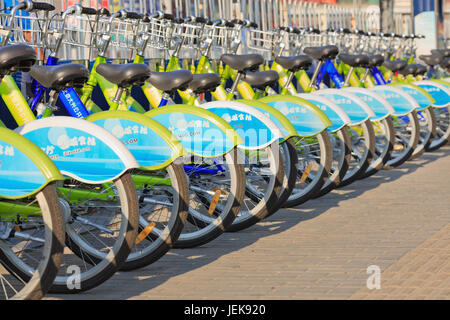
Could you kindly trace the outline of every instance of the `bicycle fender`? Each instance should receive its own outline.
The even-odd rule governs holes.
[[[300,97],[309,101],[321,109],[327,116],[330,120],[332,122],[333,126],[327,128],[328,131],[333,132],[337,131],[346,125],[351,124],[351,120],[341,107],[336,104],[331,100],[324,97],[318,95],[314,95],[310,93],[296,94]]]
[[[38,192],[48,184],[55,181],[64,179],[57,167],[43,151],[36,145],[26,138],[11,130],[4,128],[0,128],[0,198],[14,199],[26,197]]]
[[[316,106],[307,100],[295,96],[281,95],[272,95],[259,99],[259,101],[266,103],[280,111],[292,124],[299,136],[307,137],[316,135],[333,125],[324,112],[322,111]]]
[[[435,101],[432,107],[443,108],[450,106],[450,88],[447,84],[443,84],[441,81],[429,80],[419,81],[413,83],[420,87],[428,92],[432,96]]]
[[[322,96],[331,100],[335,103],[340,106],[349,117],[351,119],[352,125],[359,125],[370,118],[375,116],[375,114],[369,106],[361,99],[352,93],[338,89],[326,89],[322,90],[319,90],[313,93]]]
[[[219,116],[229,123],[240,136],[244,144],[238,146],[243,149],[254,150],[262,149],[281,138],[282,134],[278,127],[266,116],[256,109],[246,104],[234,101],[213,101],[203,104],[201,104],[200,107],[210,111]]]
[[[388,117],[396,111],[393,108],[386,99],[385,99],[380,95],[372,91],[370,91],[364,88],[349,87],[347,88],[341,89],[350,92],[358,97],[368,104],[369,106],[376,115],[370,118],[373,121],[379,121],[384,119]]]
[[[270,105],[257,100],[252,100],[238,99],[237,102],[240,102],[250,106],[264,114],[267,117],[275,124],[280,131],[281,135],[281,141],[287,140],[291,137],[295,136],[299,136],[299,135],[290,121],[279,111]]]
[[[386,85],[374,86],[376,87],[369,88],[369,90],[373,91],[380,95],[387,100],[394,109],[395,112],[391,115],[396,116],[404,116],[410,113],[416,109],[420,107],[417,102],[417,101],[404,91],[399,88],[395,86]]]
[[[86,120],[90,121],[105,129],[112,134],[123,143],[128,149],[142,168],[148,170],[158,170],[166,167],[176,159],[186,154],[184,148],[171,132],[155,120],[148,117],[144,117],[138,113],[126,111],[103,111],[105,112],[96,113],[86,118]]]
[[[393,83],[395,84],[390,84],[399,88],[407,93],[416,100],[419,107],[415,109],[418,111],[422,111],[431,106],[435,101],[429,93],[425,90],[418,86],[413,84],[399,83]]]
[[[145,115],[155,120],[171,131],[171,132],[181,143],[187,152],[204,157],[215,157],[223,155],[233,148],[243,143],[238,133],[223,119],[219,116],[209,111],[202,108],[188,105],[178,104],[180,105],[169,105],[151,110],[145,113]]]
[[[126,171],[130,169],[139,167],[138,163],[122,142],[121,142],[110,133],[99,126],[86,120],[63,116],[54,116],[33,121],[17,128],[15,131],[29,139],[43,149],[63,174],[81,182],[93,184],[109,182],[118,178]]]

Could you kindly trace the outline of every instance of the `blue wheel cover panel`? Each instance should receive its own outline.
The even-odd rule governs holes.
[[[307,97],[304,98],[314,104],[322,110],[330,120],[331,121],[333,125],[332,127],[328,127],[327,130],[332,132],[339,129],[345,125],[345,123],[341,117],[330,107],[323,102],[310,97],[306,98]]]
[[[55,127],[44,127],[29,132],[23,135],[36,144],[48,155],[63,174],[74,175],[83,180],[91,182],[100,182],[107,181],[121,174],[126,168],[123,162],[115,152],[107,145],[99,139],[92,135],[84,131],[75,128]]]
[[[146,126],[131,120],[115,118],[113,119],[102,119],[93,122],[102,127],[113,134],[117,138],[125,144],[141,167],[150,167],[160,165],[170,160],[172,156],[173,151],[169,145],[155,132]]]
[[[421,111],[425,109],[431,105],[431,102],[424,94],[417,90],[411,87],[407,86],[396,86],[406,92],[416,100],[420,107],[416,110]]]
[[[449,105],[450,103],[450,94],[445,90],[444,90],[436,85],[434,85],[430,83],[425,84],[423,83],[417,83],[415,84],[419,86],[428,92],[435,100],[435,101],[432,106],[439,107],[445,107]]]
[[[21,151],[13,146],[3,141],[0,141],[0,196],[15,197],[25,196],[40,188],[44,184],[46,183],[46,180],[40,169],[34,164],[32,160]]]
[[[251,107],[256,109],[261,112],[264,116],[268,117],[278,128],[281,131],[282,137],[285,137],[289,135],[289,131],[288,131],[277,117],[276,117],[271,113],[261,108],[260,108],[256,105],[251,105]],[[231,123],[230,124],[234,127]]]
[[[312,136],[317,134],[323,131],[326,127],[322,121],[318,116],[308,109],[300,104],[292,102],[286,101],[273,101],[269,102],[265,102],[280,111],[292,124],[299,135],[304,136]],[[278,124],[276,121],[275,123],[277,126]]]
[[[415,106],[402,95],[396,92],[387,86],[377,87],[378,86],[371,88],[371,89],[385,98],[391,105],[395,111],[393,114],[395,116],[403,116],[415,110]]]
[[[208,110],[216,114],[229,123],[240,136],[244,142],[245,147],[256,148],[259,146],[267,144],[275,138],[274,134],[266,124],[256,117],[249,113],[244,111],[239,111],[228,108],[218,107],[207,108]]]
[[[352,122],[352,124],[358,124],[363,122],[369,118],[369,116],[365,110],[356,102],[343,94],[335,93],[323,93],[319,91],[316,93],[331,100],[345,111]]]
[[[390,112],[382,102],[377,99],[372,95],[361,92],[356,91],[352,91],[352,95],[353,94],[357,96],[361,99],[368,104],[375,114],[375,117],[371,117],[371,120],[375,120],[379,119],[384,118],[390,114]]]
[[[222,155],[234,147],[232,142],[221,129],[214,124],[212,122],[194,114],[179,112],[170,112],[166,113],[160,114],[151,117],[170,130],[181,143],[186,150],[198,155],[208,157],[212,157]]]

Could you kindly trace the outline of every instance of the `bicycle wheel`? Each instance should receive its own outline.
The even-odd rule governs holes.
[[[244,167],[242,163],[242,156],[237,148],[234,148],[223,156],[215,158],[190,157],[185,160],[185,170],[189,178],[189,206],[187,220],[181,233],[175,244],[175,248],[184,248],[193,247],[205,244],[215,239],[229,228],[238,214],[244,197],[245,187],[245,176]]]
[[[329,176],[325,183],[320,190],[314,197],[315,198],[322,196],[326,194],[337,187],[345,176],[346,173],[349,167],[349,164],[351,160],[351,151],[352,149],[350,136],[346,128],[342,128],[337,131],[331,134],[330,133],[330,138],[333,151],[333,160]]]
[[[87,184],[69,178],[57,188],[66,223],[66,249],[62,258],[62,264],[50,292],[55,293],[74,293],[84,291],[97,286],[111,277],[125,261],[133,246],[137,235],[139,218],[139,208],[136,190],[130,173],[125,173],[118,179],[112,182],[95,185]]]
[[[435,114],[436,122],[436,135],[428,146],[426,146],[426,151],[434,151],[447,144],[449,140],[450,134],[450,114],[448,106],[447,108],[432,108]]]
[[[280,147],[278,142],[274,142],[262,150],[245,150],[244,154],[245,182],[245,195],[239,213],[231,225],[227,230],[234,232],[245,229],[257,223],[272,213],[274,209],[281,191],[284,173],[283,170]]]
[[[427,147],[431,144],[431,142],[434,138],[436,131],[436,119],[435,114],[431,107],[417,113],[418,117],[419,125],[420,128],[419,141],[417,146],[412,154],[409,159],[411,160],[419,157],[425,152]]]
[[[361,177],[362,178],[368,177],[372,175],[381,170],[390,158],[393,148],[395,141],[394,125],[392,120],[393,119],[389,117],[380,121],[372,122],[374,127],[375,139],[375,151],[374,158],[365,172]]]
[[[282,158],[284,175],[282,185],[281,192],[278,198],[277,202],[272,210],[269,214],[270,215],[276,212],[280,208],[281,208],[292,193],[296,184],[298,168],[298,161],[296,147],[295,142],[295,138],[291,137],[280,144],[281,158]]]
[[[405,116],[394,116],[392,117],[394,125],[395,141],[393,150],[389,159],[383,169],[391,169],[400,165],[410,158],[416,147],[418,143],[419,139],[420,129],[416,111],[412,111],[412,112]]]
[[[134,245],[125,263],[121,266],[120,270],[132,270],[146,266],[156,261],[167,253],[171,249],[181,233],[186,220],[188,208],[188,184],[186,175],[182,163],[173,163],[163,170],[153,171],[133,170],[132,177],[138,193],[140,211],[139,224],[139,232]]]
[[[1,200],[2,212],[6,212],[10,217],[17,217],[16,221],[0,221],[0,228],[2,235],[0,242],[0,262],[3,268],[0,265],[0,280],[1,286],[0,299],[41,299],[53,283],[59,267],[64,245],[64,221],[54,184],[50,184],[34,196],[18,200]],[[26,217],[23,213],[28,212]],[[25,219],[21,218],[21,214]]]
[[[351,139],[352,151],[352,155],[347,172],[338,187],[342,187],[347,185],[362,177],[368,168],[373,158],[375,149],[375,135],[373,126],[370,120],[367,120],[358,126],[349,126],[348,131]]]
[[[312,198],[323,186],[330,175],[333,156],[333,152],[330,137],[327,131],[323,131],[317,135],[312,137],[297,137],[295,140],[296,152],[296,156],[298,160],[298,169],[296,173],[296,184],[291,194],[282,207],[293,207],[301,204]]]

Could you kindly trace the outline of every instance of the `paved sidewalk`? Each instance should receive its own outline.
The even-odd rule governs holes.
[[[88,292],[79,295],[47,296],[51,298],[78,299],[297,299],[356,299],[437,298],[450,299],[450,146],[436,152],[423,155],[420,159],[404,164],[401,168],[380,173],[293,209],[281,210],[268,220],[238,233],[227,233],[209,244],[198,248],[172,251],[156,263],[140,270],[126,273],[119,273],[102,285]],[[368,290],[366,284],[368,277],[367,268],[373,265],[378,266],[381,272],[380,289]]]

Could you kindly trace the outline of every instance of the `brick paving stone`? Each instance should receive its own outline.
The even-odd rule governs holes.
[[[157,262],[140,270],[118,273],[102,285],[87,292],[75,295],[47,295],[51,299],[273,299],[450,299],[450,199],[448,192],[450,188],[450,145],[436,152],[424,154],[421,158],[404,164],[401,168],[380,172],[371,177],[334,191],[319,199],[312,200],[296,208],[282,209],[267,220],[241,232],[226,234],[208,244],[198,248],[173,250]],[[372,264],[381,268],[381,290],[370,290],[366,288],[367,268]]]

